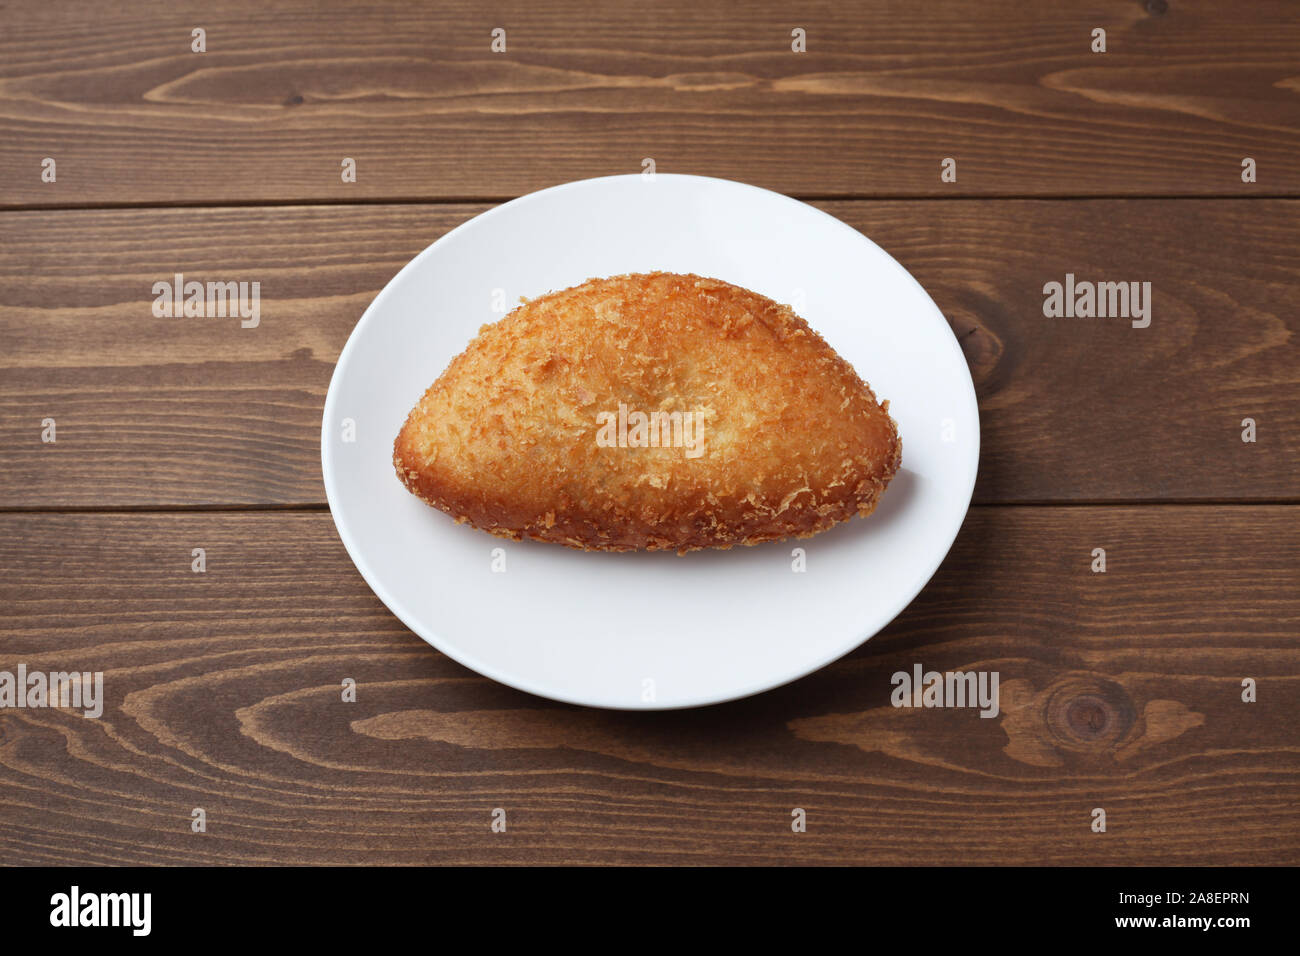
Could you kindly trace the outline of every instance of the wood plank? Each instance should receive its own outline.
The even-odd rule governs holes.
[[[324,502],[319,455],[320,415],[334,363],[354,324],[378,291],[416,252],[487,206],[446,208],[410,207],[154,210],[4,214],[10,242],[0,252],[0,322],[8,348],[3,360],[0,471],[10,492],[0,494],[6,504],[101,506],[119,505]],[[204,279],[260,281],[262,318],[256,329],[242,329],[238,318],[189,321],[153,317],[151,285],[180,272]],[[54,445],[39,442],[39,422],[53,416],[58,436]]]
[[[0,851],[13,863],[903,863],[1300,864],[1300,730],[1293,716],[1300,671],[1300,528],[1293,505],[975,508],[939,574],[906,612],[862,649],[807,679],[759,697],[698,711],[634,714],[560,706],[499,686],[454,664],[406,631],[365,587],[339,543],[328,515],[317,513],[0,515],[0,669],[104,671],[105,708],[99,720],[53,709],[0,710]],[[999,671],[1002,713],[992,720],[968,710],[892,708],[892,674],[919,663],[926,669]],[[190,572],[191,547],[207,548],[207,573]],[[508,833],[489,832],[492,808],[507,809]],[[1091,548],[1107,548],[1108,572],[1090,572]],[[808,811],[808,833],[790,832],[792,808]],[[206,809],[208,833],[190,833],[192,808]],[[343,677],[359,682],[356,703],[340,702]],[[1090,832],[1091,810],[1107,810],[1107,833]],[[1244,677],[1257,680],[1258,703],[1241,702]]]
[[[974,373],[981,404],[983,448],[976,498],[979,502],[1199,500],[1297,500],[1300,481],[1300,207],[1292,200],[1175,200],[1003,201],[829,201],[817,204],[871,236],[915,274],[954,325]],[[0,506],[10,508],[322,504],[318,451],[321,409],[334,362],[356,320],[383,284],[421,248],[486,206],[379,205],[375,206],[13,212],[2,214],[8,240],[0,252]],[[204,279],[261,281],[260,326],[243,330],[236,319],[156,319],[151,313],[153,283],[177,272]],[[1125,320],[1044,318],[1043,285],[1071,273],[1082,279],[1152,282],[1152,325],[1138,330]],[[1258,442],[1241,442],[1242,420],[1255,418]],[[41,442],[41,421],[57,421],[57,443]]]
[[[232,0],[196,5],[150,0],[88,13],[41,0],[20,0],[0,7],[0,202],[7,205],[509,197],[564,181],[639,170],[649,156],[661,171],[717,175],[804,196],[1300,194],[1299,19],[1290,0],[1255,0],[1247,14],[1218,0],[1147,3],[1119,0],[1028,7],[1019,0],[839,3],[815,2],[794,9],[774,0],[734,7],[684,0],[603,3],[452,0],[437,4]],[[1242,157],[1258,161],[1258,183],[1241,183]],[[957,183],[940,182],[940,162],[957,159]],[[341,182],[342,158],[358,160],[356,183]],[[1091,52],[1092,30],[1107,30],[1107,53]],[[807,53],[791,52],[793,28],[807,31]],[[507,29],[506,52],[490,51],[494,27]],[[57,182],[40,180],[44,157],[57,160]],[[195,27],[206,29],[206,53],[190,51]]]

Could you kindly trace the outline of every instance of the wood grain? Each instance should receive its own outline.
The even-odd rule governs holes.
[[[493,0],[136,2],[109,8],[8,0],[0,19],[0,669],[104,671],[106,705],[99,720],[65,710],[0,708],[0,860],[7,864],[550,864],[1300,864],[1300,521],[1300,108],[1300,18],[1289,0],[1102,0],[1086,5],[957,0],[723,4]],[[436,238],[499,201],[562,181],[638,171],[649,156],[658,170],[730,177],[807,199],[873,238],[914,274],[948,317],[976,379],[983,431],[976,504],[943,567],[904,613],[864,647],[810,677],[755,698],[696,711],[633,714],[567,707],[519,693],[462,668],[407,631],[364,585],[325,512],[318,451],[323,400],[337,356],[362,311],[397,270]],[[153,283],[174,275],[262,283],[262,324],[152,316]],[[1043,284],[1077,278],[1152,283],[1153,323],[1043,317]],[[892,673],[912,669],[998,671],[1001,713],[891,707]],[[1108,53],[1089,52],[1093,28],[1107,30]],[[489,51],[492,28],[507,29],[507,52]],[[808,833],[790,832],[794,807],[808,811]],[[807,30],[807,53],[790,52],[792,28]],[[494,807],[508,812],[508,833],[490,831]],[[193,28],[207,30],[207,53],[190,52]],[[1258,162],[1258,183],[1240,181],[1245,156]],[[1108,832],[1091,832],[1092,808],[1106,809]],[[942,158],[957,160],[957,182],[940,181]],[[1089,570],[1095,547],[1107,549],[1107,573]],[[193,808],[207,811],[207,833],[190,832]],[[191,572],[191,549],[206,549],[207,572]],[[340,180],[342,158],[357,160],[357,182]],[[40,441],[44,418],[57,420],[58,442]],[[1258,441],[1241,442],[1242,419],[1255,419]],[[1258,682],[1258,702],[1242,702],[1243,679]],[[356,703],[340,700],[345,677],[358,682]],[[57,161],[57,182],[41,181],[43,158]]]
[[[1300,205],[1292,200],[973,201],[850,201],[817,203],[879,242],[916,276],[947,315],[971,365],[981,405],[982,453],[977,502],[1215,500],[1300,500]],[[8,212],[0,263],[0,508],[31,508],[320,504],[319,419],[334,362],[354,324],[379,289],[420,249],[486,206],[377,206]],[[178,272],[194,278],[261,282],[261,324],[244,330],[236,319],[155,319],[152,286]],[[1070,273],[1081,279],[1152,282],[1152,323],[1138,330],[1122,319],[1051,319],[1043,317],[1043,285]],[[57,443],[41,442],[41,421],[57,421]],[[1256,420],[1257,443],[1241,442],[1242,420]]]
[[[0,710],[0,851],[10,863],[182,863],[965,863],[1294,864],[1300,861],[1300,733],[1293,716],[1300,671],[1299,527],[1289,506],[1054,507],[975,508],[933,583],[890,627],[851,656],[789,687],[732,704],[685,712],[619,713],[553,705],[468,673],[406,631],[362,584],[325,514],[0,515],[0,669],[104,670],[106,706],[99,720],[53,709]],[[1001,673],[1001,715],[981,720],[974,711],[892,708],[890,675],[920,662],[927,670],[992,669]],[[191,547],[207,549],[207,573],[190,572]],[[792,808],[808,811],[808,833],[790,832]],[[208,833],[190,833],[192,808],[207,811]],[[1090,550],[1108,551],[1107,573],[1090,572]],[[494,807],[507,810],[508,833],[489,831]],[[1107,810],[1107,834],[1090,832],[1091,810]],[[1243,677],[1258,681],[1258,703],[1241,702]],[[359,683],[356,703],[340,701],[345,676]]]
[[[681,0],[654,4],[453,0],[436,4],[226,0],[218,4],[144,0],[90,16],[63,4],[24,0],[0,7],[0,204],[11,206],[311,200],[505,198],[563,181],[640,170],[650,156],[659,170],[735,178],[800,196],[1103,195],[1300,195],[1300,20],[1289,0],[1257,0],[1244,9],[1214,0],[1099,0],[1084,7],[1011,0],[802,4],[797,10],[772,0],[735,7]],[[1242,157],[1258,161],[1258,183],[1241,183]],[[940,182],[940,162],[957,159],[957,182]],[[207,30],[207,52],[191,53],[191,30]],[[1092,30],[1107,30],[1108,52],[1091,53]],[[494,27],[507,29],[507,51],[490,52]],[[340,179],[343,157],[358,161],[356,183]],[[807,53],[791,52],[793,28],[807,31]],[[57,162],[57,182],[41,182],[41,160]]]

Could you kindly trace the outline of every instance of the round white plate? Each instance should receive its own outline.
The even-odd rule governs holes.
[[[668,709],[715,703],[761,692],[808,674],[856,648],[892,620],[926,584],[950,548],[970,503],[978,460],[979,422],[973,385],[963,354],[943,316],[924,290],[897,262],[856,230],[809,205],[763,189],[710,177],[662,174],[613,176],[559,185],[501,205],[456,228],[420,253],[374,298],[341,352],[326,398],[322,430],[323,483],[340,537],[366,582],[401,621],[438,650],[483,675],[533,694],[582,705],[632,709]],[[890,405],[903,441],[902,467],[869,519],[856,518],[814,538],[717,551],[602,554],[534,542],[515,543],[458,524],[405,491],[391,465],[393,441],[410,408],[484,324],[495,321],[519,301],[600,277],[659,270],[723,279],[795,307]]]

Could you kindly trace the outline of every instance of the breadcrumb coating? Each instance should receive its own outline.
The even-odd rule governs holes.
[[[394,466],[409,491],[463,523],[513,540],[528,538],[598,551],[722,548],[816,534],[856,515],[868,516],[900,465],[901,441],[887,408],[846,362],[791,309],[736,285],[700,276],[657,272],[596,279],[527,302],[480,332],[416,403],[394,443]],[[600,429],[620,410],[693,414],[700,427],[694,456],[665,429],[661,448],[611,444]]]

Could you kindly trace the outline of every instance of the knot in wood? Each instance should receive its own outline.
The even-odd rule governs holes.
[[[1050,735],[1057,746],[1077,752],[1095,752],[1109,750],[1127,735],[1135,720],[1135,707],[1126,690],[1115,681],[1089,676],[1071,676],[1063,679],[1052,688],[1047,700],[1044,718]]]

